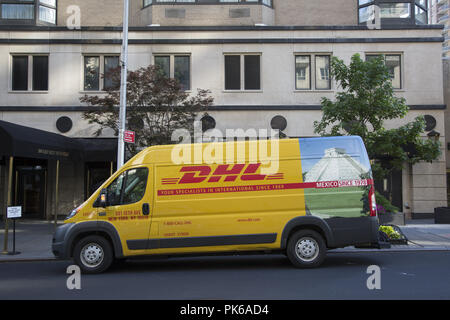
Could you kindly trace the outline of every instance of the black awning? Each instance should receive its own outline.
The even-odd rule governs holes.
[[[117,139],[105,138],[97,138],[81,139],[76,139],[76,141],[81,144],[84,152],[84,160],[87,162],[115,162],[117,158]]]
[[[45,131],[19,125],[3,121],[0,121],[0,155],[7,156],[21,157],[41,159],[61,160],[78,161],[82,160],[82,149],[80,144],[73,139],[57,134]]]
[[[0,156],[11,156],[37,159],[79,161],[92,162],[104,162],[115,161],[117,154],[117,139],[77,139],[66,137],[62,135],[19,125],[0,120]]]

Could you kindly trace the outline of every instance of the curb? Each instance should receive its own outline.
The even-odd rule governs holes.
[[[329,250],[328,253],[364,253],[371,252],[375,253],[398,252],[425,252],[446,251],[450,251],[450,247],[440,246],[435,246],[433,247],[421,247],[405,248],[401,248],[379,249],[339,249]]]
[[[1,254],[0,256],[0,264],[5,263],[25,262],[37,262],[56,261],[64,261],[54,257],[33,257],[25,258],[27,257],[21,258],[16,258],[6,259],[2,259]]]

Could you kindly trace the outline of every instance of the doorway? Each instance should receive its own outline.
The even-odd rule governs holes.
[[[15,202],[17,206],[22,206],[22,214],[24,218],[39,219],[45,218],[46,206],[45,207],[46,185],[46,170],[40,166],[36,166],[34,167],[17,167],[16,171]]]
[[[112,174],[114,169],[111,163],[105,162],[91,162],[86,164],[86,180],[85,195],[85,199],[88,199]]]

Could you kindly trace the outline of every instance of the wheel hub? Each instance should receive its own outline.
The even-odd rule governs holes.
[[[319,248],[318,244],[314,239],[307,237],[299,240],[296,245],[296,253],[299,258],[300,259],[307,262],[312,261],[318,256],[319,252]]]
[[[100,265],[104,258],[103,251],[102,247],[99,245],[94,243],[90,243],[83,247],[81,251],[80,257],[83,264],[86,266],[91,268]]]

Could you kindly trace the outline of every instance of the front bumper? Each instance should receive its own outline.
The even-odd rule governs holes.
[[[57,228],[53,236],[52,243],[52,251],[55,256],[56,257],[60,259],[68,259],[70,258],[70,254],[67,241],[68,239],[67,235],[68,235],[70,230],[74,225],[74,223],[70,223],[59,226],[58,228]]]

